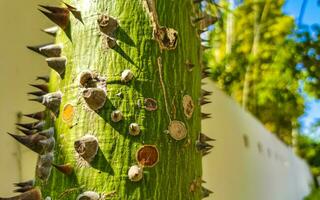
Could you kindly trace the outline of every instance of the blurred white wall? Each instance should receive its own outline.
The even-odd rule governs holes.
[[[35,111],[39,111],[44,108],[35,103],[27,102],[28,97],[26,93],[35,90],[27,84],[30,83],[35,83],[35,76],[48,74],[49,70],[44,60],[44,58],[33,53],[26,49],[26,45],[35,45],[50,42],[53,38],[40,31],[40,28],[45,28],[52,25],[37,9],[37,4],[46,4],[54,1],[42,0],[34,0],[30,1],[24,0],[0,0],[0,84],[2,87],[0,101],[0,188],[0,196],[6,196],[12,193],[13,187],[12,183],[32,178],[34,173],[35,164],[35,155],[28,150],[20,145],[6,134],[6,132],[15,132],[16,115],[20,110],[24,113],[29,113]]]
[[[262,125],[251,116],[242,110],[238,105],[210,83],[204,87],[215,92],[212,96],[213,103],[205,107],[205,112],[213,113],[213,119],[203,121],[203,132],[217,139],[213,152],[204,158],[204,178],[207,182],[207,187],[216,192],[208,199],[223,200],[301,200],[303,195],[309,192],[308,183],[312,180],[309,171],[304,162],[299,159],[287,148],[272,135],[265,130]],[[43,75],[48,73],[48,69],[42,57],[31,52],[24,47],[28,45],[34,45],[50,42],[52,38],[38,30],[52,25],[37,9],[37,4],[46,4],[54,0],[35,0],[31,1],[21,0],[0,0],[0,83],[2,87],[0,102],[0,196],[10,195],[14,189],[12,183],[30,179],[34,176],[35,160],[35,154],[20,145],[6,134],[6,132],[15,132],[16,114],[20,111],[26,113],[41,110],[41,106],[27,101],[28,97],[26,93],[33,90],[27,83],[34,83],[35,75]],[[244,147],[243,139],[245,133],[249,138],[249,148]],[[258,151],[257,142],[262,144],[262,152]]]
[[[305,162],[294,154],[291,148],[286,147],[283,143],[270,133],[250,114],[246,112],[234,101],[214,85],[212,81],[208,81],[204,88],[214,92],[209,99],[214,102],[203,107],[203,112],[212,113],[212,118],[203,120],[202,127],[203,132],[216,139],[212,153],[205,157],[203,165],[204,169],[204,179],[207,183],[206,186],[215,192],[209,199],[220,200],[302,200],[304,196],[308,194],[310,189],[309,184],[313,181],[308,167]],[[245,146],[244,137],[247,137],[248,143],[248,147]]]

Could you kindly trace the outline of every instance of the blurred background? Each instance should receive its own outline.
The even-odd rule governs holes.
[[[203,45],[211,48],[205,52],[205,60],[210,72],[210,77],[206,79],[205,89],[214,93],[207,99],[213,103],[203,106],[204,113],[212,113],[213,118],[203,120],[203,132],[215,139],[213,152],[204,158],[204,180],[208,181],[205,185],[215,193],[207,199],[224,200],[285,200],[320,199],[317,180],[320,174],[320,30],[320,8],[318,0],[222,0],[218,1],[208,0],[201,3],[204,12],[219,18],[218,22],[202,33]],[[53,41],[53,38],[39,30],[53,25],[37,10],[37,4],[56,4],[60,1],[47,0],[19,1],[15,0],[0,0],[0,18],[1,32],[0,67],[2,94],[0,100],[0,145],[1,149],[0,154],[0,196],[11,195],[13,188],[12,183],[30,179],[34,176],[36,156],[11,138],[5,132],[15,132],[15,123],[19,121],[19,113],[31,113],[35,110],[41,110],[40,106],[28,102],[28,93],[34,89],[27,84],[35,83],[35,76],[49,74],[44,60],[39,56],[26,49],[26,45],[44,44]]]

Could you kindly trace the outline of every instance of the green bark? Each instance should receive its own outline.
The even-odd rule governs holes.
[[[70,14],[71,24],[70,28],[72,43],[63,31],[59,31],[56,42],[64,45],[62,54],[68,58],[65,75],[62,80],[55,71],[51,73],[50,90],[55,91],[60,90],[63,95],[59,115],[54,123],[56,144],[54,151],[54,164],[62,164],[69,163],[75,168],[72,175],[66,176],[54,168],[47,183],[37,179],[37,184],[41,189],[43,197],[49,196],[53,199],[74,199],[84,191],[94,191],[98,193],[113,194],[106,197],[113,199],[201,199],[201,185],[192,190],[194,183],[201,182],[202,169],[201,164],[202,157],[195,145],[200,132],[200,107],[198,101],[200,97],[201,66],[200,40],[197,34],[197,28],[191,23],[191,18],[199,15],[199,8],[190,1],[182,0],[160,0],[156,2],[156,10],[158,17],[159,25],[175,29],[178,33],[178,40],[176,48],[171,50],[160,49],[159,44],[153,37],[152,19],[143,4],[143,0],[98,0],[94,1],[81,0],[66,2],[82,11],[84,25]],[[95,71],[101,77],[106,78],[107,101],[101,110],[95,111],[88,108],[82,96],[78,78],[81,72],[87,70]],[[130,181],[127,174],[130,167],[136,163],[136,152],[144,144],[156,146],[159,152],[159,161],[154,167],[144,168],[144,175],[141,181],[135,182]],[[99,150],[89,167],[79,167],[75,156],[74,141],[87,134],[91,134],[97,137],[99,142]],[[119,26],[115,33],[118,45],[112,49],[105,49],[97,21],[99,14],[104,14],[114,17],[119,21]],[[168,125],[173,119],[184,123],[187,130],[187,136],[182,140],[177,141],[168,134]],[[185,116],[182,102],[185,95],[190,95],[194,102],[194,112],[190,119]],[[72,104],[75,109],[74,117],[71,122],[66,123],[62,118],[63,109],[66,104]],[[154,98],[157,102],[157,111],[147,111],[143,103],[146,98]],[[121,82],[121,74],[124,69],[130,69],[135,77],[128,83]],[[131,123],[138,123],[141,129],[140,135],[134,136],[128,134],[128,128]],[[110,115],[113,110],[120,110],[123,114],[123,120],[119,122],[112,122]],[[191,71],[185,66],[189,60],[196,66]],[[123,97],[119,97],[118,93],[122,93]]]

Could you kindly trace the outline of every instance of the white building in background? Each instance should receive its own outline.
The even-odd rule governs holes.
[[[308,195],[310,191],[310,185],[313,181],[309,168],[305,161],[294,154],[293,150],[285,145],[278,139],[264,128],[263,125],[250,114],[246,112],[234,101],[215,86],[212,81],[208,81],[204,88],[214,92],[210,98],[213,103],[205,105],[202,109],[205,113],[212,113],[212,118],[203,120],[202,127],[203,133],[216,139],[213,151],[204,158],[204,180],[208,182],[205,186],[215,192],[207,199],[218,200],[302,200],[304,196]]]

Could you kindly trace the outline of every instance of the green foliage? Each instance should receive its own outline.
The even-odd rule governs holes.
[[[303,55],[297,56],[298,53],[305,53],[300,44],[293,37],[289,37],[294,31],[294,21],[292,17],[284,15],[282,11],[282,6],[284,1],[267,0],[259,1],[247,0],[231,12],[222,12],[222,22],[216,26],[210,35],[213,48],[206,55],[208,64],[212,70],[212,77],[222,89],[223,89],[257,117],[270,131],[276,133],[286,144],[291,144],[291,140],[292,130],[299,126],[297,118],[304,112],[304,100],[302,96],[298,91],[300,86],[300,80],[305,79],[309,76],[300,69],[296,67]],[[225,2],[221,6],[229,6]],[[308,55],[304,60],[308,61]],[[309,46],[308,42],[305,46]]]
[[[298,152],[298,154],[308,162],[311,168],[311,170],[314,176],[320,176],[320,141],[315,140],[310,138],[310,137],[304,135],[300,135],[298,138],[297,148]]]
[[[313,188],[313,189],[309,196],[305,197],[304,200],[319,200],[320,198],[320,189],[318,188]]]
[[[312,96],[319,99],[320,97],[320,89],[319,91],[320,85],[320,28],[318,25],[314,25],[311,31],[309,31],[308,27],[302,28],[296,35],[296,40],[300,42],[297,45],[295,50],[299,59],[301,67],[301,71],[304,77],[304,88],[307,93]]]

